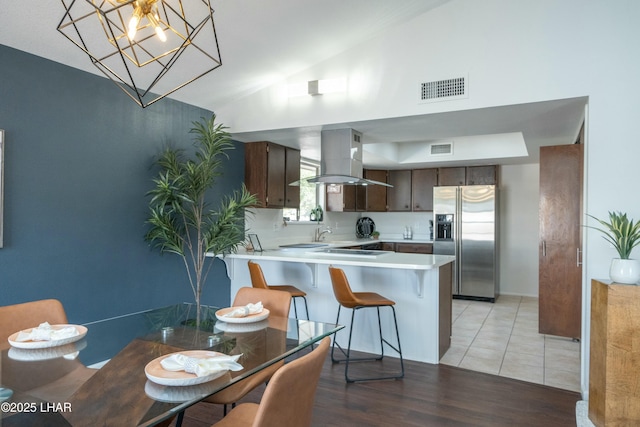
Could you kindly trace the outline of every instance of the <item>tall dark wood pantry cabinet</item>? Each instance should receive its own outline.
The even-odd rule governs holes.
[[[539,239],[539,333],[580,339],[581,334],[582,278],[581,252],[582,242],[582,220],[583,144],[541,147],[540,154]]]

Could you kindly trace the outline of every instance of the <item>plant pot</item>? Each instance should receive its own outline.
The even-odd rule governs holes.
[[[625,259],[613,258],[610,269],[610,279],[614,282],[624,284],[637,284],[640,279],[640,261],[633,259]]]

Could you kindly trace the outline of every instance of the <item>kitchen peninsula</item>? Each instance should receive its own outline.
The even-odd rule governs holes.
[[[449,347],[451,334],[452,274],[454,257],[450,256],[347,249],[351,245],[348,241],[340,244],[306,245],[293,245],[299,247],[276,249],[259,252],[242,251],[223,257],[231,283],[231,301],[240,287],[251,285],[247,262],[252,260],[260,264],[269,285],[290,284],[306,292],[311,320],[335,323],[338,304],[334,297],[328,269],[329,264],[341,268],[345,271],[354,292],[375,292],[395,301],[403,355],[406,359],[436,364]],[[379,352],[379,345],[375,338],[377,334],[377,317],[373,310],[361,310],[356,315],[355,335],[352,344],[352,349],[371,353]],[[390,313],[382,310],[383,335],[392,337],[393,322]],[[350,310],[342,310],[339,323],[347,325],[351,317]],[[305,319],[303,304],[298,304],[298,318]],[[347,334],[339,334],[338,339],[341,344],[346,344]]]

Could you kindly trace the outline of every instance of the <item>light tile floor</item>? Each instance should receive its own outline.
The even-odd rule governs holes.
[[[443,357],[440,363],[551,386],[578,392],[580,391],[580,343],[570,339],[542,334],[538,334],[538,299],[533,297],[500,296],[495,303],[460,300],[453,300],[453,330],[451,347]]]

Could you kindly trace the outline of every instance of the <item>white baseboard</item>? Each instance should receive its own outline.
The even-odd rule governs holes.
[[[582,400],[576,403],[576,423],[577,427],[595,427],[595,426],[588,417],[588,401]]]

